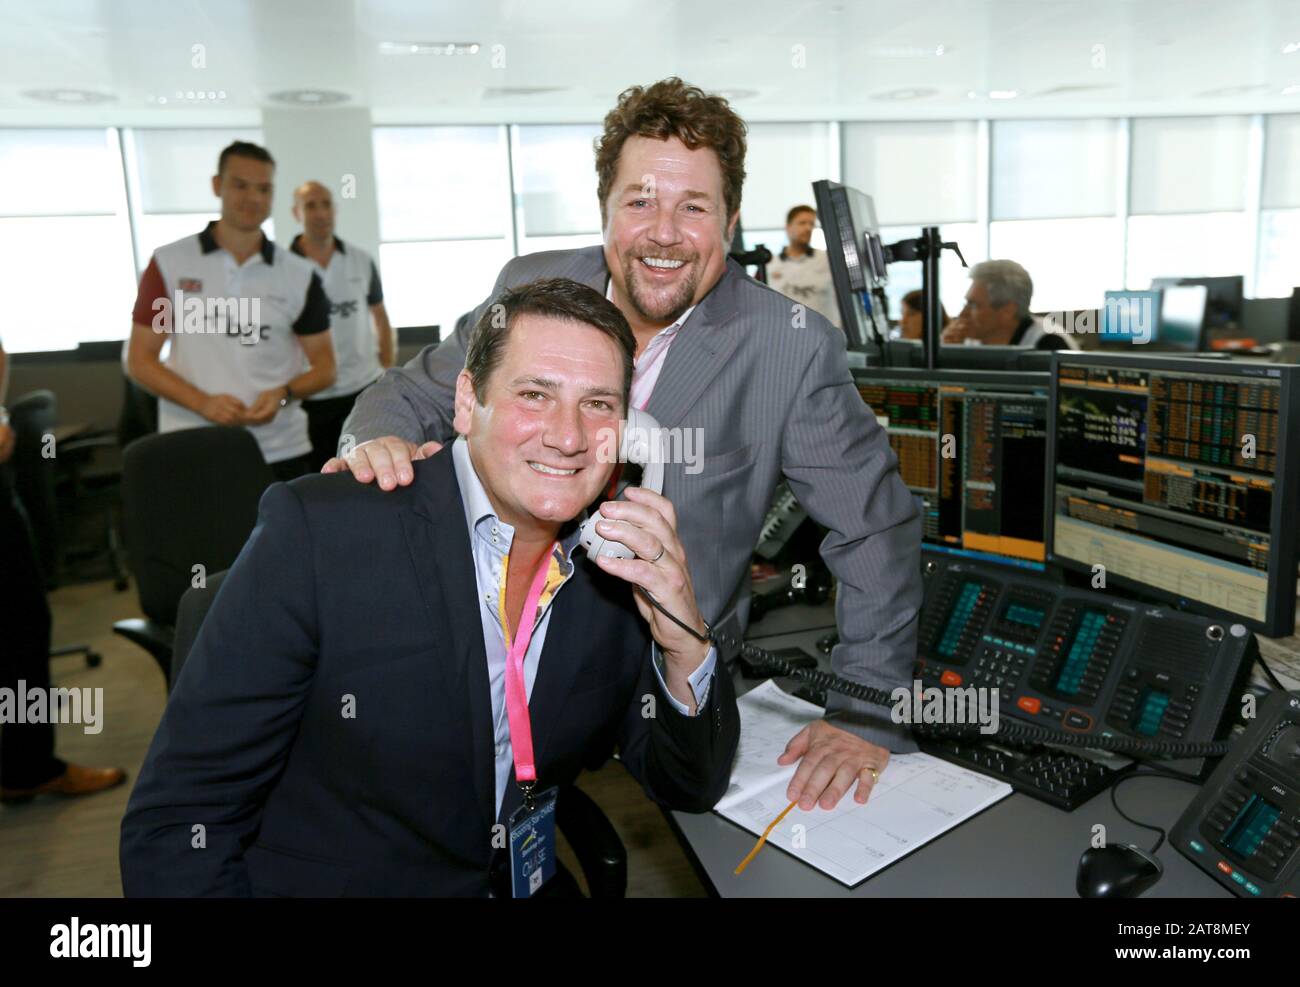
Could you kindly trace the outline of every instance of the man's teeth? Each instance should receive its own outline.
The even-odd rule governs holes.
[[[547,475],[568,476],[575,474],[577,469],[560,469],[552,468],[536,462],[529,462],[529,466],[536,471]]]
[[[679,268],[684,265],[685,261],[681,260],[673,260],[650,257],[641,257],[642,262],[651,267],[670,270]]]

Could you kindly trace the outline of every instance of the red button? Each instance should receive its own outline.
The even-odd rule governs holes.
[[[942,674],[940,680],[942,685],[954,687],[962,684],[962,677],[957,673],[951,670],[945,670]]]
[[[1022,696],[1018,698],[1017,703],[1018,707],[1027,712],[1033,714],[1037,714],[1041,706],[1041,701],[1035,698]]]
[[[1232,868],[1224,862],[1220,861],[1216,865],[1223,873],[1231,875],[1232,871]]]

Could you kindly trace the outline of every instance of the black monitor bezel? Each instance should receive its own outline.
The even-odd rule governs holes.
[[[879,275],[870,271],[868,265],[877,261],[883,265],[883,252],[877,257],[866,256],[872,247],[880,248],[879,225],[862,230],[851,228],[852,241],[864,287],[856,290],[843,251],[843,233],[839,221],[841,214],[835,195],[845,196],[851,191],[864,197],[871,208],[873,221],[875,217],[874,201],[868,193],[826,179],[813,182],[814,197],[825,240],[834,291],[849,350],[863,352],[871,340],[870,317],[859,297],[875,285],[884,283],[883,272]],[[852,227],[851,211],[848,218]]]
[[[1107,591],[1126,590],[1147,598],[1162,601],[1180,610],[1243,625],[1269,637],[1289,636],[1295,630],[1297,571],[1297,540],[1294,529],[1286,526],[1288,504],[1295,499],[1300,453],[1290,447],[1300,435],[1300,366],[1224,361],[1207,361],[1191,356],[1074,352],[1065,355],[1053,353],[1048,414],[1048,515],[1046,523],[1047,562],[1069,572],[1092,574],[1092,567],[1085,562],[1061,556],[1055,551],[1055,497],[1058,432],[1059,370],[1062,363],[1077,365],[1262,378],[1278,378],[1280,383],[1278,449],[1270,532],[1271,557],[1269,570],[1266,612],[1263,621],[1194,600],[1119,574],[1107,572]]]
[[[1049,405],[1051,400],[1050,384],[1052,375],[1049,371],[967,370],[947,368],[883,367],[853,368],[852,374],[855,387],[860,379],[877,380],[895,379],[920,383],[948,383],[958,385],[1007,387],[1013,391],[1041,390],[1046,392]],[[985,553],[971,554],[966,550],[959,551],[926,542],[922,536],[922,546],[924,550],[937,552],[949,557],[970,559],[1041,574],[1046,572],[1051,560],[1047,553],[1046,535],[1051,506],[1049,476],[1051,460],[1044,456],[1044,561],[1039,563],[1017,557]],[[1049,449],[1051,436],[1046,436]]]

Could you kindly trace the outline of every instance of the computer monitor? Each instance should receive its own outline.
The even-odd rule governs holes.
[[[826,180],[813,182],[818,214],[824,233],[834,289],[849,347],[859,351],[878,334],[885,339],[889,330],[884,304],[883,288],[887,282],[886,262],[873,202],[870,196],[850,187]]]
[[[1156,343],[1161,351],[1195,353],[1206,349],[1207,303],[1208,289],[1201,284],[1165,287],[1160,309],[1160,322]]]
[[[1161,277],[1152,279],[1151,289],[1190,285],[1204,285],[1207,289],[1207,325],[1211,328],[1222,328],[1241,324],[1243,315],[1244,277],[1238,275],[1214,277]]]
[[[1093,584],[1112,592],[1129,590],[1278,636],[1292,633],[1296,606],[1296,541],[1294,521],[1300,448],[1300,367],[1145,355],[1057,354],[1052,381],[1048,438],[1049,484],[1048,560],[1069,569],[1091,574]]]
[[[1046,470],[1046,427],[1050,374],[878,368],[853,372],[860,393],[887,431],[905,485],[918,498],[923,518],[923,543],[928,549],[947,554],[1040,570],[1045,570]]]
[[[1126,348],[1137,345],[1151,345],[1156,339],[1160,322],[1162,295],[1160,290],[1105,291],[1098,341],[1103,348]]]
[[[941,344],[939,359],[943,369],[997,371],[1034,371],[1046,373],[1051,369],[1052,351],[1016,346]],[[908,340],[891,340],[886,343],[886,360],[882,360],[878,348],[867,347],[867,365],[907,368],[925,368],[925,355],[920,341]]]

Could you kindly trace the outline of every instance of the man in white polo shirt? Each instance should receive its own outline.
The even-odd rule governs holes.
[[[335,235],[335,210],[330,190],[318,181],[306,181],[295,191],[293,213],[305,231],[294,238],[289,249],[315,263],[330,303],[330,323],[337,370],[335,382],[302,404],[308,416],[313,472],[338,453],[341,430],[358,394],[395,362],[396,338],[384,307],[382,287],[376,265],[368,253],[353,243],[345,243]]]
[[[825,253],[815,250],[811,245],[812,234],[816,226],[817,214],[811,206],[797,205],[788,211],[786,229],[788,244],[776,259],[767,264],[768,285],[824,316],[838,328],[842,328],[828,260]]]
[[[157,249],[140,282],[128,352],[128,372],[137,383],[159,397],[159,431],[167,431],[211,424],[248,426],[278,479],[289,480],[310,470],[307,417],[299,402],[331,384],[336,373],[330,333],[329,302],[315,268],[302,258],[276,247],[259,229],[271,210],[274,161],[263,147],[237,141],[222,151],[212,190],[221,200],[221,218],[200,232]],[[161,350],[171,341],[165,362]]]

